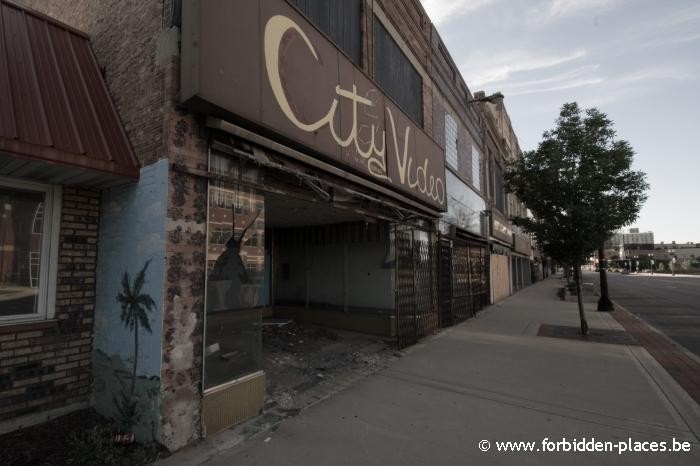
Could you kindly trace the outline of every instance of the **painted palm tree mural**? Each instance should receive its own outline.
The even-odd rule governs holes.
[[[135,384],[137,377],[139,346],[139,329],[152,333],[149,321],[149,314],[157,309],[155,301],[149,294],[143,293],[146,274],[150,261],[148,259],[132,281],[127,270],[123,274],[121,282],[121,291],[117,294],[116,299],[121,308],[120,320],[128,330],[133,332],[134,338],[133,364],[131,377],[130,392],[128,397],[122,392],[122,401],[118,404],[123,420],[125,428],[135,421],[135,408],[136,404],[135,393]]]

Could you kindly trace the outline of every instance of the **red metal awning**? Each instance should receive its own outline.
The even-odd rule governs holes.
[[[60,183],[105,187],[138,180],[139,165],[117,114],[86,35],[48,17],[6,0],[0,0],[0,175],[20,176]]]

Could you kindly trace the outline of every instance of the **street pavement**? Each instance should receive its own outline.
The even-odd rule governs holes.
[[[661,275],[608,273],[609,293],[612,300],[640,318],[700,358],[700,276],[677,276]],[[584,273],[584,281],[594,281],[598,284],[598,273]]]
[[[540,324],[578,326],[577,304],[555,298],[562,281],[553,277],[523,290],[498,305],[487,307],[478,317],[447,330],[407,350],[385,370],[368,377],[261,434],[241,442],[226,431],[160,462],[164,465],[348,465],[561,464],[700,465],[700,408],[642,347],[600,343],[537,336]],[[586,304],[590,328],[619,330],[623,329],[610,314],[594,312],[595,303]],[[690,452],[626,452],[627,445],[648,449],[651,445],[636,442],[666,442],[667,449],[686,441]],[[585,439],[611,443],[612,452],[575,452],[573,445]],[[498,442],[532,441],[532,452],[499,452]],[[544,447],[560,451],[542,451]]]

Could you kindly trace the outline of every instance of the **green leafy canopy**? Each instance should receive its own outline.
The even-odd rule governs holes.
[[[648,185],[643,172],[632,170],[634,151],[627,141],[617,139],[612,121],[605,114],[594,108],[583,111],[576,103],[566,103],[562,107],[554,129],[545,132],[536,150],[526,152],[509,169],[506,175],[506,189],[516,195],[527,205],[535,218],[513,217],[512,222],[534,235],[543,251],[560,262],[573,265],[582,263],[589,254],[600,247],[611,234],[634,221],[647,197]]]

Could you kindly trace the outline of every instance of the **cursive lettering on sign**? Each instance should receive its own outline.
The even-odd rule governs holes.
[[[358,94],[355,83],[350,90],[335,86],[335,95],[330,103],[328,112],[315,122],[307,123],[300,121],[291,106],[283,87],[279,67],[280,48],[284,35],[289,31],[294,31],[301,37],[315,60],[319,60],[316,50],[306,34],[292,19],[282,15],[277,15],[270,18],[266,25],[264,35],[264,52],[268,79],[274,96],[282,112],[295,127],[306,132],[314,132],[327,125],[332,137],[340,147],[345,148],[354,145],[355,150],[360,157],[366,160],[368,172],[374,177],[394,183],[387,174],[386,153],[386,130],[381,130],[378,135],[377,126],[371,123],[369,143],[362,147],[358,132],[358,113],[362,107],[373,107],[374,103],[370,99]],[[389,130],[393,139],[394,154],[398,167],[399,183],[421,193],[442,205],[445,199],[445,187],[442,178],[429,175],[429,161],[426,156],[422,165],[414,164],[414,157],[409,152],[409,144],[411,127],[407,125],[403,132],[403,149],[399,148],[396,123],[390,107],[384,107],[389,121]],[[339,97],[351,101],[352,111],[352,124],[347,136],[337,134],[334,124],[339,103]]]

